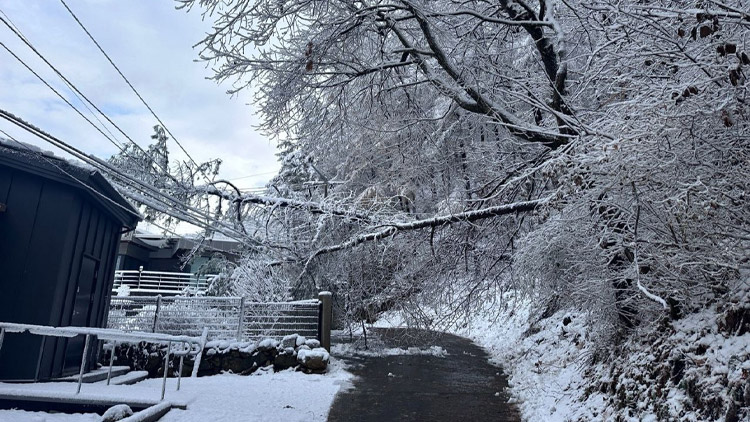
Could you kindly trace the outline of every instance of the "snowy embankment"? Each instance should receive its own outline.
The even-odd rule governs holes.
[[[306,374],[292,370],[273,372],[272,368],[263,368],[248,376],[226,374],[195,378],[182,378],[180,391],[175,391],[177,379],[168,379],[166,400],[188,404],[186,410],[173,409],[160,421],[167,422],[201,422],[217,420],[229,421],[252,420],[262,420],[268,422],[325,421],[336,394],[343,388],[348,388],[352,375],[341,367],[339,362],[332,360],[326,374]],[[112,396],[122,400],[159,398],[162,379],[149,379],[131,386],[104,386],[96,384],[84,384],[82,394],[94,394],[100,396]],[[0,422],[78,422],[100,420],[99,415],[89,414],[68,415],[14,410],[0,410]],[[44,389],[62,394],[75,393],[75,383],[46,383],[33,385],[28,384],[12,386],[17,389]],[[0,387],[8,387],[12,385],[0,383]]]
[[[560,311],[547,318],[534,321],[529,302],[522,302],[493,317],[475,316],[467,326],[457,331],[485,348],[499,365],[503,366],[510,377],[511,393],[521,410],[525,421],[580,421],[603,420],[640,421],[674,420],[683,421],[738,421],[750,415],[750,319],[750,293],[738,292],[722,307],[713,306],[675,321],[664,321],[657,326],[642,327],[621,344],[602,350],[602,344],[589,329],[596,326],[592,316],[567,310]]]

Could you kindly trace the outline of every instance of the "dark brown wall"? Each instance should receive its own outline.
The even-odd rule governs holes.
[[[79,189],[41,177],[0,165],[0,201],[8,207],[0,215],[0,321],[59,326],[74,325],[105,327],[110,290],[113,280],[117,244],[121,225],[97,205],[92,204],[87,195]],[[82,354],[83,338],[79,337],[68,340],[49,338],[43,341],[39,336],[8,334],[0,352],[0,379],[44,379],[77,373]]]

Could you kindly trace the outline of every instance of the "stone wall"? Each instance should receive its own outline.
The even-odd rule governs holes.
[[[321,347],[319,340],[309,339],[294,334],[284,337],[281,342],[271,339],[254,342],[213,341],[206,344],[203,354],[197,376],[207,376],[228,372],[244,375],[250,374],[260,368],[271,367],[276,371],[292,368],[308,373],[318,373],[325,372],[329,359],[329,353]],[[138,344],[123,344],[116,347],[114,366],[129,366],[131,370],[148,371],[150,377],[163,377],[164,360],[166,349],[165,345],[142,342]],[[193,357],[184,359],[182,376],[190,376],[194,365]],[[172,356],[168,376],[176,376],[179,368],[179,358]],[[109,349],[101,354],[101,363],[104,367],[109,365]]]

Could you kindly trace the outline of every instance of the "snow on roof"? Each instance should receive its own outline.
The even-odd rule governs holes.
[[[87,194],[93,203],[97,203],[124,226],[133,228],[140,217],[138,211],[95,169],[77,160],[63,158],[30,144],[4,138],[0,138],[0,165],[28,173],[66,185],[80,189]]]
[[[63,163],[90,172],[96,171],[95,168],[81,161],[74,158],[65,158],[55,154],[54,152],[48,150],[44,150],[38,146],[13,139],[10,139],[0,136],[0,147],[5,147],[9,149],[18,151],[19,153],[37,156],[40,160],[49,162],[50,159],[52,162]]]

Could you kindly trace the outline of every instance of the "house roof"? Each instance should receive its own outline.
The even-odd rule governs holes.
[[[16,169],[77,188],[84,192],[91,201],[97,204],[111,215],[124,226],[132,230],[141,219],[139,212],[123,197],[114,188],[98,171],[81,163],[75,163],[56,156],[52,153],[43,151],[36,147],[18,142],[10,142],[0,137],[0,165]]]

